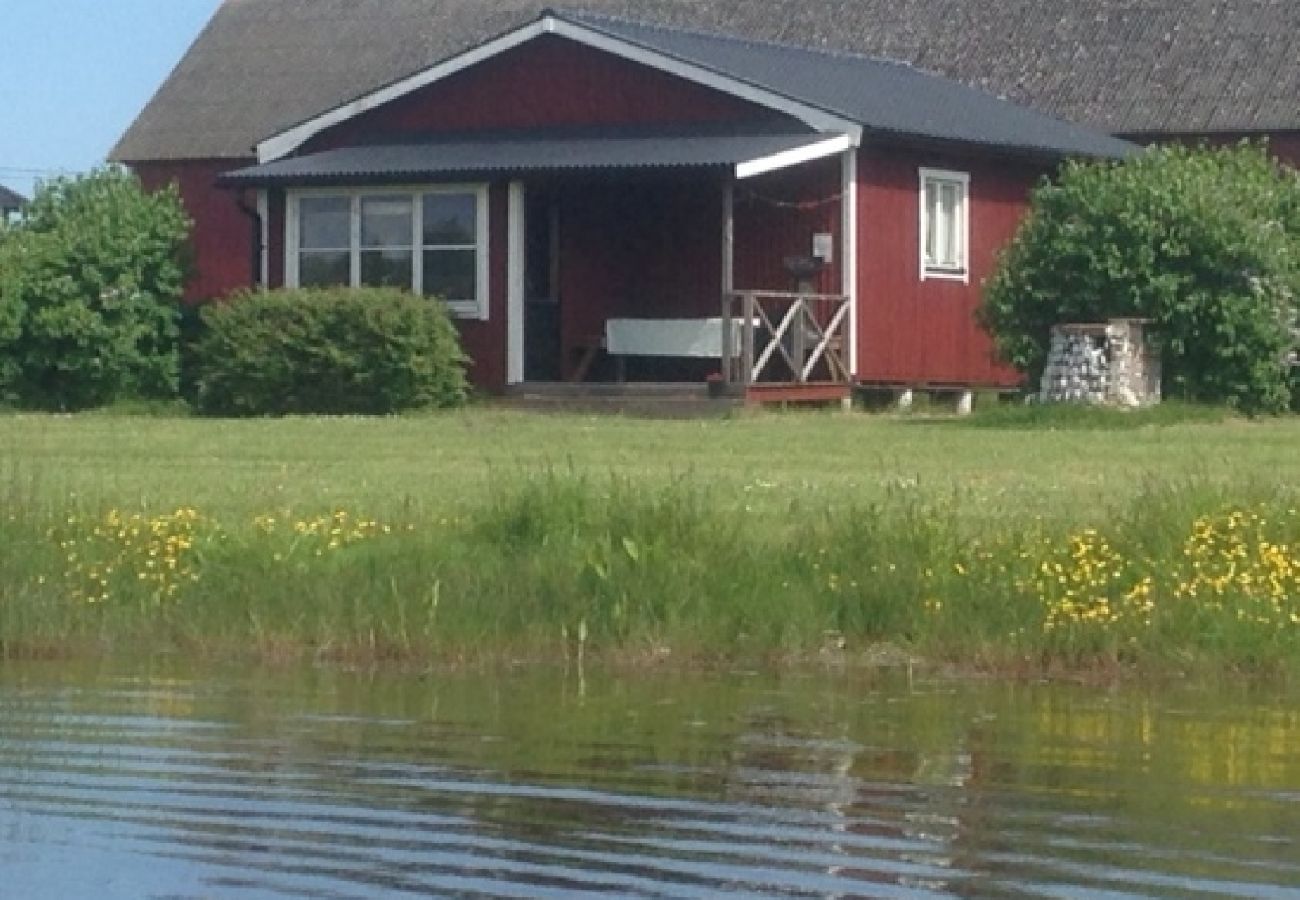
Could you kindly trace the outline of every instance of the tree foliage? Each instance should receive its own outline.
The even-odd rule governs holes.
[[[1057,181],[1041,185],[1034,194],[1031,211],[986,289],[981,319],[994,338],[1001,356],[1036,380],[1045,365],[1052,325],[1070,322],[1099,322],[1116,316],[1151,318],[1163,352],[1166,392],[1192,400],[1229,403],[1251,412],[1282,411],[1293,399],[1294,385],[1287,355],[1293,352],[1300,282],[1300,174],[1276,164],[1262,145],[1247,145],[1213,150],[1170,146],[1150,150],[1119,163],[1068,163]]]
[[[123,397],[171,397],[177,392],[177,319],[185,272],[184,251],[190,225],[175,189],[147,194],[133,175],[118,167],[106,167],[83,176],[51,180],[40,187],[22,223],[0,234],[0,395],[24,405],[57,409],[77,409],[95,406]]]
[[[442,303],[393,289],[347,289],[339,288],[240,293],[203,310],[204,331],[197,348],[198,405],[206,413],[228,415],[339,414],[385,414],[412,408],[458,406],[466,400],[465,361],[458,335]]]

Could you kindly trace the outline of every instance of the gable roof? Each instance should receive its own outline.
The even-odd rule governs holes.
[[[323,130],[533,40],[554,34],[785,112],[817,131],[847,133],[856,145],[864,134],[877,137],[965,144],[1010,151],[1051,155],[1121,156],[1133,149],[1129,144],[900,63],[846,53],[815,50],[619,19],[590,13],[547,11],[537,20],[457,56],[299,124],[259,144],[258,157],[265,162],[283,157]]]
[[[1117,133],[1198,133],[1300,129],[1300,60],[1295,35],[1300,33],[1300,4],[1290,0],[999,0],[995,3],[941,0],[565,0],[570,7],[787,44],[896,58],[1070,120]],[[534,20],[546,4],[535,0],[225,0],[219,10],[110,155],[117,160],[249,157],[252,145],[287,127]]]

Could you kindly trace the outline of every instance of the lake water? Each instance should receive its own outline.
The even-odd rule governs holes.
[[[642,674],[626,677],[530,670],[512,674],[399,676],[308,669],[258,671],[154,664],[85,666],[0,663],[0,898],[493,896],[852,897],[1300,897],[1300,698],[1244,688],[1135,690],[908,679],[901,675]]]

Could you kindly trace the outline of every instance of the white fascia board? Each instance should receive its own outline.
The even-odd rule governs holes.
[[[778,153],[740,163],[736,167],[736,179],[742,180],[766,173],[841,154],[854,147],[853,139],[848,135],[840,135]]]
[[[547,19],[542,19],[484,44],[299,124],[258,144],[257,149],[259,164],[265,164],[287,156],[311,138],[323,131],[459,72],[499,54],[529,41],[550,30]]]
[[[546,17],[320,115],[271,137],[257,145],[258,164],[265,164],[287,156],[308,140],[323,131],[459,72],[545,34],[555,34],[585,45],[792,116],[819,131],[840,133],[849,136],[854,147],[860,143],[862,128],[860,124],[754,85],[555,17]]]

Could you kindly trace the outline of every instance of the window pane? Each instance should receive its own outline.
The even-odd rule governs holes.
[[[941,183],[939,187],[939,202],[938,219],[940,231],[936,257],[936,262],[942,267],[951,268],[954,261],[953,250],[954,226],[955,220],[954,211],[956,190],[954,185],[950,183]]]
[[[938,178],[927,178],[924,184],[924,200],[927,220],[924,238],[924,264],[932,269],[960,272],[966,268],[964,206],[966,202],[966,185],[961,181]]]
[[[350,285],[350,253],[344,249],[337,251],[304,251],[299,254],[299,269],[298,284],[303,287],[345,286]]]
[[[941,190],[941,214],[944,230],[940,263],[949,268],[960,268],[959,247],[959,207],[960,185],[953,183],[945,183]]]
[[[473,194],[430,194],[423,197],[423,245],[474,245],[477,241],[477,196]]]
[[[360,281],[363,286],[374,287],[396,287],[410,291],[413,284],[413,256],[410,250],[389,250],[363,250],[360,255],[361,261]]]
[[[299,218],[299,244],[302,249],[344,249],[350,247],[350,199],[346,197],[303,197],[298,200]]]
[[[424,250],[424,266],[423,289],[426,295],[439,297],[448,302],[477,300],[477,253],[474,249],[454,250]]]
[[[963,245],[964,234],[962,208],[963,202],[963,185],[953,185],[951,209],[948,213],[948,219],[950,231],[949,240],[949,263],[955,269],[961,269],[965,267],[965,250]]]
[[[932,264],[936,261],[939,250],[939,242],[937,236],[940,231],[940,223],[938,193],[938,183],[929,179],[925,184],[925,198],[927,218],[927,225],[925,235],[924,257],[927,262]]]
[[[412,243],[412,200],[406,197],[362,197],[361,202],[361,247],[410,247]]]

